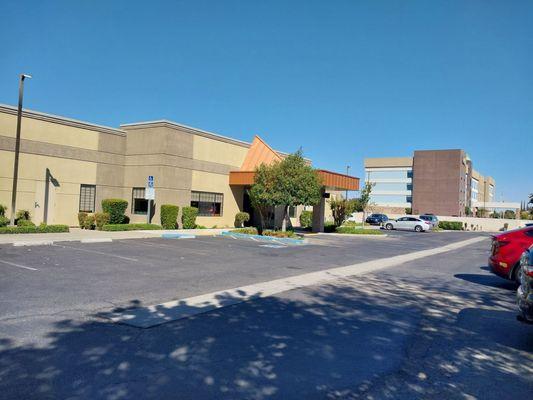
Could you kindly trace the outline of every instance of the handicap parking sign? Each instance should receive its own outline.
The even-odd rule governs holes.
[[[154,187],[154,177],[152,176],[148,176],[148,183],[147,187],[152,188]]]

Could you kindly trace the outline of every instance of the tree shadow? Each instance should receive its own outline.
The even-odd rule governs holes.
[[[292,291],[274,297],[260,298],[242,303],[244,297],[259,297],[258,293],[225,294],[216,300],[224,307],[148,329],[141,329],[96,318],[85,321],[62,320],[55,324],[45,343],[31,344],[4,339],[0,341],[0,390],[4,399],[82,398],[99,399],[175,398],[186,399],[305,399],[367,396],[371,389],[377,398],[394,398],[401,392],[409,398],[417,398],[424,394],[443,394],[445,399],[472,392],[469,383],[456,379],[454,388],[425,386],[413,371],[432,376],[445,373],[453,366],[453,378],[472,370],[479,375],[489,370],[500,379],[512,380],[520,385],[528,376],[516,352],[532,348],[525,334],[505,343],[486,335],[486,331],[472,327],[472,322],[509,314],[509,298],[495,300],[487,293],[428,279],[402,279],[384,276],[341,280],[336,283]],[[477,353],[500,357],[498,363],[484,363],[463,353],[473,346]],[[169,320],[175,317],[174,307],[157,307],[151,311]],[[187,311],[200,307],[177,301],[176,308]],[[465,345],[451,350],[450,344],[469,338]],[[481,305],[495,309],[475,313]],[[132,300],[132,307],[143,306],[138,300]]]
[[[516,291],[517,287],[516,283],[511,281],[505,280],[499,277],[494,275],[474,274],[455,274],[454,277],[473,283],[486,286],[508,290]]]

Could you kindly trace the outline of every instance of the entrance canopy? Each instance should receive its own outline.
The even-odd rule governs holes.
[[[348,190],[359,190],[359,178],[354,177],[325,170],[317,170],[317,172],[322,181],[325,188],[329,190],[339,191]],[[229,184],[237,186],[251,186],[254,182],[255,171],[231,171],[229,177]]]
[[[268,165],[282,160],[284,156],[274,150],[258,136],[255,137],[241,166],[240,170],[236,171],[231,171],[229,177],[229,184],[237,186],[251,186],[254,182],[255,169],[262,164]],[[347,175],[325,170],[316,170],[322,181],[325,189],[338,191],[351,190],[359,190],[359,178],[354,177]]]
[[[229,178],[229,184],[233,186],[249,186],[254,185],[255,169],[262,164],[270,165],[283,159],[284,155],[279,153],[274,150],[260,138],[256,136],[253,141],[241,166],[240,170],[236,171],[230,171]],[[313,232],[319,232],[324,230],[325,202],[327,196],[325,191],[332,191],[359,190],[359,178],[326,170],[316,170],[323,184],[321,202],[313,207]]]

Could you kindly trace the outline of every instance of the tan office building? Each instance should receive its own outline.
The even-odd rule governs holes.
[[[250,143],[167,121],[146,122],[122,125],[117,129],[33,111],[25,110],[23,114],[17,197],[17,208],[30,210],[34,223],[77,225],[77,215],[79,211],[94,212],[101,211],[101,200],[107,198],[121,198],[129,201],[127,214],[132,222],[145,222],[147,218],[148,200],[144,200],[148,177],[153,175],[156,194],[151,222],[160,223],[160,204],[175,204],[181,207],[191,205],[199,208],[198,224],[210,227],[232,226],[236,212],[250,210],[245,189],[253,182],[253,173],[240,182],[230,182],[230,172],[252,172],[256,164],[266,160],[256,156],[271,151],[277,155],[269,160],[286,155],[271,149],[258,136]],[[16,125],[16,108],[0,104],[0,203],[10,207],[11,201]],[[359,182],[357,178],[322,170],[326,191],[358,189]],[[292,222],[296,225],[301,206],[291,212]]]

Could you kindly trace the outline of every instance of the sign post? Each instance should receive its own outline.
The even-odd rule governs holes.
[[[152,200],[155,200],[154,176],[148,176],[147,185],[145,189],[145,199],[148,200],[147,219],[147,223],[150,223],[151,221],[152,204]]]

